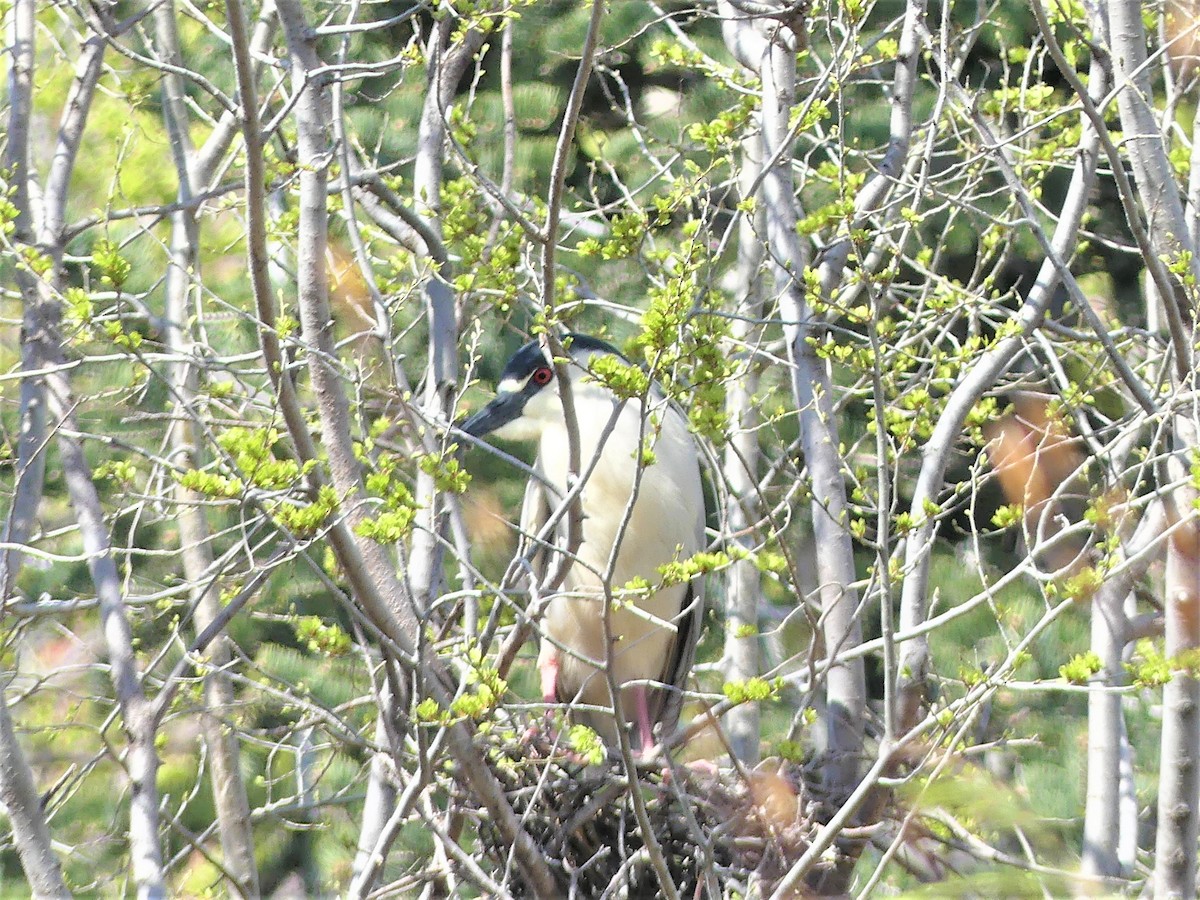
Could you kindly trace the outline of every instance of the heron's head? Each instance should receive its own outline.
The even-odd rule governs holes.
[[[563,413],[555,383],[557,375],[548,353],[536,340],[521,347],[507,363],[501,375],[495,398],[461,425],[461,430],[475,437],[491,434],[506,440],[538,440],[547,426],[562,421]],[[563,341],[570,364],[568,368],[574,385],[577,375],[585,374],[588,360],[595,355],[620,355],[616,348],[601,340],[586,335],[568,334]]]

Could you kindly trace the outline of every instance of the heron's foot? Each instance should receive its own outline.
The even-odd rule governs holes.
[[[664,758],[665,750],[660,742],[651,739],[648,745],[640,745],[635,737],[631,746],[633,761],[638,770],[644,771],[655,768]],[[608,746],[607,756],[610,763],[616,765],[623,765],[623,756],[619,747],[615,746]]]
[[[651,739],[650,745],[642,745],[634,750],[634,758],[639,767],[644,767],[653,766],[659,758],[663,750],[659,743]]]
[[[669,784],[676,779],[676,772],[681,786],[691,785],[691,790],[704,790],[706,785],[710,786],[721,779],[721,771],[718,765],[711,760],[699,759],[681,763],[668,763],[661,768],[661,776],[664,784]]]

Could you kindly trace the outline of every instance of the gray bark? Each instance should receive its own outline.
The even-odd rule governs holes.
[[[133,637],[119,575],[105,524],[102,504],[84,456],[73,414],[74,403],[64,372],[56,371],[48,377],[49,412],[58,430],[57,447],[68,492],[89,561],[88,568],[99,599],[101,628],[108,656],[110,672],[129,746],[125,764],[131,783],[129,838],[133,875],[140,898],[162,898],[166,896],[158,831],[159,821],[156,779],[159,762],[155,745],[156,723],[143,689],[133,646]],[[61,343],[46,348],[50,365],[62,365]]]
[[[1157,826],[1153,887],[1156,900],[1196,897],[1197,857],[1197,840],[1200,835],[1200,816],[1196,807],[1200,796],[1200,680],[1185,670],[1177,670],[1164,688]],[[1165,654],[1169,658],[1200,647],[1200,530],[1193,519],[1177,526],[1173,531],[1168,548],[1164,604],[1166,624]]]
[[[109,669],[129,746],[125,764],[131,783],[129,840],[133,874],[139,897],[156,898],[164,896],[162,860],[158,836],[157,756],[154,741],[156,725],[141,685],[121,583],[106,528],[101,502],[84,455],[73,416],[77,402],[71,391],[59,325],[61,313],[56,287],[63,253],[63,232],[70,180],[99,77],[108,35],[99,34],[84,42],[60,123],[37,218],[29,207],[31,172],[25,167],[18,178],[25,191],[23,220],[36,238],[38,250],[52,263],[45,278],[21,277],[27,329],[23,334],[23,362],[29,371],[44,372],[35,391],[45,399],[47,420],[54,432],[67,491],[78,524],[100,610],[101,629],[109,660]],[[12,82],[22,92],[13,108],[18,140],[29,141],[29,109],[20,107],[29,98],[32,82],[22,84],[23,69]],[[26,45],[32,50],[33,32],[27,10],[16,11],[18,55]],[[23,165],[27,167],[28,144],[15,151]],[[26,835],[36,841],[40,837],[35,829]],[[42,848],[32,848],[42,857]]]
[[[730,326],[731,352],[743,368],[730,382],[726,398],[730,436],[721,467],[728,491],[724,528],[748,551],[756,546],[755,536],[748,531],[761,504],[758,489],[758,465],[761,454],[756,430],[759,420],[755,397],[759,381],[754,349],[762,339],[762,286],[760,276],[764,255],[760,234],[765,223],[762,213],[744,214],[738,224],[737,264],[729,280],[729,291],[737,298],[737,314]],[[763,577],[752,559],[735,560],[728,571],[724,645],[725,679],[743,682],[760,674],[758,626]],[[745,703],[731,709],[723,721],[734,757],[750,768],[759,762],[760,711],[757,703]],[[756,137],[743,141],[739,183],[746,196],[750,195],[762,171],[761,141]]]
[[[37,898],[63,898],[71,896],[64,882],[59,861],[52,848],[50,832],[42,809],[42,799],[34,782],[32,772],[17,740],[4,691],[0,688],[0,802],[11,827],[13,840],[32,895]]]
[[[1088,735],[1086,804],[1082,858],[1082,869],[1087,874],[1101,876],[1124,875],[1117,850],[1121,833],[1120,820],[1121,755],[1124,726],[1121,694],[1114,690],[1128,681],[1122,655],[1126,631],[1123,604],[1128,588],[1123,579],[1113,579],[1102,586],[1092,599],[1091,648],[1100,659],[1103,667],[1094,679],[1088,698]]]
[[[298,0],[279,0],[278,9],[291,56],[300,164],[300,221],[297,254],[298,297],[303,335],[309,347],[309,370],[317,403],[331,482],[341,498],[344,518],[333,526],[329,537],[356,598],[372,621],[410,667],[419,660],[420,689],[444,708],[450,707],[450,681],[442,666],[420,647],[420,623],[412,597],[397,576],[392,561],[378,543],[352,533],[354,526],[366,516],[360,467],[352,447],[349,408],[334,363],[338,357],[328,325],[330,321],[325,264],[328,216],[326,206],[328,168],[332,154],[322,76],[315,73],[321,66],[312,43],[314,38]],[[544,859],[510,807],[502,787],[473,743],[471,732],[463,723],[447,727],[448,740],[463,777],[490,814],[497,828],[512,847],[516,861],[535,896],[554,896],[558,889]]]
[[[471,63],[484,37],[472,29],[458,45],[448,44],[454,22],[447,16],[432,31],[427,49],[429,61],[427,90],[418,132],[418,147],[414,167],[414,191],[417,211],[436,242],[440,243],[441,187],[446,138],[446,116],[459,81]],[[429,326],[429,358],[422,412],[429,421],[448,421],[453,415],[454,390],[458,377],[458,332],[455,297],[447,279],[453,276],[448,264],[428,276],[424,288]],[[412,541],[409,572],[415,603],[424,611],[440,589],[442,543],[439,537],[444,530],[445,515],[431,475],[419,470],[416,477],[416,500],[420,513]]]
[[[846,518],[846,501],[830,373],[808,340],[818,328],[807,301],[801,276],[809,261],[795,229],[799,214],[791,171],[789,117],[795,98],[795,50],[783,28],[776,23],[758,25],[740,15],[731,3],[721,2],[727,44],[743,64],[757,71],[763,82],[762,115],[763,157],[767,162],[760,189],[767,220],[767,245],[788,351],[792,395],[799,417],[801,442],[812,490],[811,514],[815,545],[821,549],[816,557],[822,638],[829,663],[825,679],[826,714],[822,749],[827,758],[822,772],[833,803],[849,795],[858,781],[866,698],[862,659],[840,660],[838,654],[861,644],[853,554]]]
[[[1152,269],[1164,259],[1174,259],[1183,251],[1191,252],[1191,273],[1200,273],[1181,191],[1169,162],[1154,108],[1141,4],[1122,0],[1107,5],[1113,75],[1121,124],[1150,246],[1146,261]],[[1186,670],[1178,670],[1164,689],[1154,884],[1155,898],[1194,897],[1197,889],[1196,849],[1200,818],[1200,682]],[[1166,653],[1169,658],[1200,646],[1200,542],[1194,506],[1196,492],[1189,487],[1179,487],[1169,499],[1173,519],[1165,582]],[[1195,370],[1191,311],[1178,283],[1160,285],[1162,302],[1176,355],[1177,390],[1191,388]],[[1185,457],[1196,446],[1197,432],[1194,409],[1190,415],[1177,415],[1173,421],[1175,453]],[[1187,459],[1175,459],[1176,467],[1186,474]]]
[[[473,30],[457,45],[449,46],[452,21],[447,16],[432,29],[427,48],[429,63],[426,95],[418,132],[418,150],[414,165],[414,193],[426,249],[441,250],[440,210],[443,163],[446,140],[446,115],[456,87],[481,44],[483,35]],[[447,422],[453,415],[454,390],[458,375],[458,332],[455,298],[447,280],[452,277],[451,263],[438,251],[438,268],[429,272],[424,289],[429,327],[429,359],[420,414],[427,421]],[[419,511],[409,556],[409,576],[414,602],[423,615],[441,588],[443,534],[446,516],[432,475],[420,469],[416,476],[415,500]],[[354,867],[356,892],[366,892],[373,886],[363,878],[374,856],[387,854],[388,847],[379,844],[393,809],[396,791],[387,780],[387,767],[380,761],[372,765]],[[386,745],[386,730],[382,725],[376,730],[381,743]]]
[[[18,856],[32,893],[37,897],[70,897],[64,882],[32,770],[17,738],[4,691],[0,687],[0,798],[9,821]],[[29,245],[35,244],[35,216],[31,204],[28,167],[30,119],[33,101],[35,10],[32,0],[18,0],[11,12],[9,91],[10,110],[5,162],[13,183],[18,217],[14,225],[14,240]],[[44,446],[46,425],[44,381],[36,376],[22,378],[19,412],[18,454],[13,501],[4,525],[3,539],[6,545],[23,545],[31,537],[43,486],[45,462]],[[26,334],[36,328],[39,308],[38,286],[32,274],[20,269],[17,276],[25,302],[23,328]],[[22,563],[22,554],[6,548],[0,556],[0,601],[7,601]],[[30,342],[22,340],[22,371],[31,372],[36,365],[36,347]]]
[[[202,431],[197,425],[196,396],[199,384],[195,337],[188,329],[194,319],[193,284],[199,269],[199,231],[195,207],[190,202],[201,187],[195,173],[197,155],[189,136],[189,119],[184,102],[184,86],[179,75],[172,72],[163,76],[163,110],[179,182],[178,197],[181,207],[171,215],[170,260],[165,277],[164,338],[174,357],[168,377],[176,409],[167,439],[174,462],[187,470],[199,468]],[[232,709],[236,694],[226,670],[232,658],[228,637],[221,634],[210,643],[208,655],[211,668],[204,676],[204,709],[199,718],[211,768],[211,784],[225,866],[241,896],[257,897],[259,890],[249,803],[240,765],[240,746],[236,733],[221,720],[222,712]],[[197,634],[203,632],[221,613],[216,586],[206,577],[214,562],[207,520],[198,495],[176,481],[173,489],[178,505],[180,552]],[[177,69],[184,66],[176,29],[175,3],[163,2],[154,12],[157,51],[161,59]],[[214,140],[225,141],[227,132],[218,130]],[[231,29],[244,28],[244,22],[230,22]]]

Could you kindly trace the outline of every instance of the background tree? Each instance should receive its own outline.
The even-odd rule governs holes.
[[[944,2],[487,2],[41,3],[3,3],[7,55],[0,204],[3,666],[0,701],[0,797],[11,827],[0,843],[0,875],[15,893],[262,894],[295,885],[314,893],[702,896],[895,893],[918,888],[1011,895],[1150,890],[1157,896],[1195,896],[1200,718],[1195,364],[1200,186],[1196,133],[1196,10],[1190,3]],[[542,731],[532,644],[563,565],[533,566],[538,536],[516,534],[529,448],[474,446],[452,423],[483,400],[510,351],[535,334],[556,350],[569,329],[607,336],[684,408],[709,465],[709,549],[660,573],[664,580],[708,574],[710,610],[684,726],[655,766],[604,757],[596,736],[561,719]],[[594,373],[631,399],[650,385],[638,368]],[[568,552],[582,530],[569,496],[557,511]]]

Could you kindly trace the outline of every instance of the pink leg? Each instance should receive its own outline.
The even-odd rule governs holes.
[[[559,659],[557,649],[547,641],[542,641],[540,647],[537,665],[540,673],[541,689],[546,708],[544,716],[547,729],[551,728],[554,716],[554,707],[557,702],[557,681],[559,669]],[[523,742],[529,742],[540,732],[537,724],[531,723],[527,729],[523,738]]]
[[[645,685],[637,685],[632,688],[634,695],[635,704],[640,741],[640,751],[643,756],[648,756],[654,746],[654,741],[649,713],[647,691]]]
[[[540,645],[538,662],[543,700],[546,704],[553,704],[557,702],[557,682],[559,670],[559,658],[557,649],[548,641],[543,640]],[[547,709],[548,717],[552,711]]]

